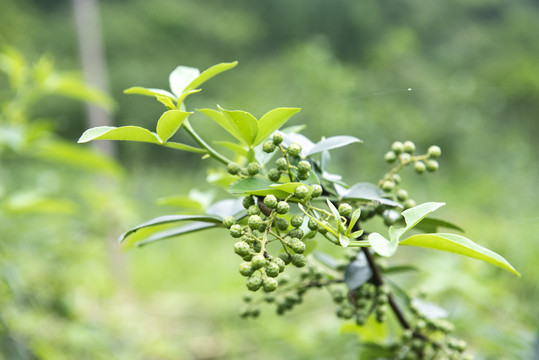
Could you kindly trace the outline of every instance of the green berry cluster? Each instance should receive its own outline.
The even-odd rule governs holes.
[[[227,164],[227,170],[229,174],[233,175],[237,175],[247,177],[251,177],[256,175],[260,172],[261,168],[260,164],[256,162],[252,162],[248,163],[246,167],[242,167],[237,163],[235,162],[231,162]]]

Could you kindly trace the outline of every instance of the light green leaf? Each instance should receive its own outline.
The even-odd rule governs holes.
[[[380,255],[385,257],[389,257],[393,255],[396,251],[399,245],[398,240],[395,239],[390,241],[385,238],[385,237],[378,233],[371,233],[368,237],[369,242],[374,251]]]
[[[173,142],[167,142],[161,145],[178,150],[186,151],[196,153],[202,154],[206,154],[207,152],[206,150],[181,143]]]
[[[189,90],[187,88],[190,83],[200,75],[199,69],[193,67],[183,66],[178,66],[169,76],[169,84],[170,88],[176,97],[180,97],[184,91]]]
[[[300,108],[277,108],[268,112],[261,117],[259,121],[258,128],[258,133],[255,140],[253,145],[255,146],[261,143],[272,134],[275,130],[279,129],[282,125],[288,121],[291,116],[295,114],[301,110]]]
[[[167,97],[174,101],[177,99],[176,98],[173,94],[168,91],[161,89],[148,88],[140,87],[132,87],[125,90],[124,91],[125,94],[135,94],[156,97]]]
[[[477,244],[461,235],[445,233],[436,233],[434,234],[424,234],[414,235],[400,242],[401,245],[405,245],[429,248],[453,253],[481,260],[504,269],[520,277],[520,273],[504,258],[498,254]]]
[[[435,211],[440,207],[445,205],[445,203],[428,202],[416,206],[402,212],[401,214],[404,218],[407,225],[405,229],[407,231],[412,228],[417,224],[424,218],[429,214]]]
[[[241,133],[236,127],[225,115],[218,111],[211,109],[198,109],[198,111],[206,115],[216,122],[229,133],[241,142],[247,144],[243,137]]]
[[[161,95],[157,96],[156,95],[156,99],[167,107],[168,109],[172,110],[176,108],[176,106],[171,98],[166,96],[159,96]]]
[[[186,112],[178,110],[170,110],[163,113],[163,114],[158,121],[156,129],[157,134],[163,143],[167,142],[167,140],[175,134],[182,124],[187,117],[193,113],[189,112]]]
[[[264,178],[256,177],[246,178],[238,181],[230,186],[229,192],[233,194],[247,194],[260,196],[264,196],[272,194],[278,198],[286,198],[289,193],[285,191],[278,189],[270,188],[274,183]]]
[[[336,226],[338,233],[344,233],[344,228],[342,224],[341,218],[337,208],[333,205],[329,199],[326,199],[327,204],[330,210],[335,218],[336,224]]]
[[[459,226],[455,224],[448,221],[435,218],[426,217],[419,222],[414,228],[415,230],[419,230],[426,233],[434,233],[438,231],[438,228],[443,228],[455,230],[461,232],[465,231]]]
[[[300,182],[287,182],[289,183],[279,184],[274,184],[270,185],[270,187],[284,191],[290,194],[294,193],[295,189],[299,186],[304,184]]]
[[[258,122],[255,117],[251,114],[245,111],[240,110],[236,110],[232,111],[224,109],[218,106],[219,110],[225,115],[238,131],[241,135],[242,139],[250,146],[252,146],[257,135],[258,129]]]
[[[94,140],[109,140],[132,141],[146,142],[160,144],[161,142],[157,135],[144,128],[133,126],[116,127],[106,126],[96,127],[86,130],[82,135],[78,141],[80,143],[85,143]]]
[[[357,208],[353,213],[350,219],[346,233],[347,233],[348,236],[352,232],[353,228],[359,219],[361,214],[361,209],[359,208]],[[355,236],[351,236],[354,237],[355,239]]]
[[[53,74],[48,77],[44,85],[45,90],[52,93],[57,94],[79,100],[90,102],[100,106],[101,107],[108,110],[112,110],[115,105],[113,100],[105,93],[89,86],[76,76],[72,76],[65,74]]]
[[[320,141],[307,151],[306,154],[308,156],[324,151],[338,148],[346,146],[350,144],[358,142],[362,142],[363,141],[352,136],[334,136]]]
[[[204,71],[189,84],[183,91],[188,91],[194,89],[198,87],[205,82],[215,76],[223,72],[233,68],[239,63],[235,61],[233,62],[223,63],[217,64],[211,67]]]
[[[196,89],[194,90],[186,91],[180,96],[179,96],[178,100],[178,104],[180,104],[184,101],[186,97],[192,94],[193,94],[197,93],[201,91],[201,89]]]
[[[348,237],[341,234],[338,235],[340,245],[343,247],[348,247],[348,246],[350,243],[350,239]]]

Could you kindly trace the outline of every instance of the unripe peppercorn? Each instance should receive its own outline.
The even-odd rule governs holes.
[[[228,216],[223,219],[223,225],[227,228],[229,228],[237,222],[233,216]]]
[[[254,270],[252,267],[250,262],[244,262],[239,265],[239,271],[241,275],[247,277],[251,276],[254,272]]]
[[[264,291],[268,292],[272,292],[276,290],[278,286],[278,283],[276,279],[269,277],[265,278],[264,277],[262,284]]]
[[[288,212],[290,208],[289,204],[285,201],[279,201],[277,205],[276,210],[277,213],[282,215],[287,213]]]
[[[384,160],[389,163],[390,163],[394,162],[397,158],[397,154],[393,151],[388,151],[384,156]]]
[[[277,256],[287,265],[291,262],[292,257],[287,253],[282,253]]]
[[[273,168],[269,170],[267,175],[269,180],[275,182],[279,181],[281,176],[281,172],[278,170],[274,168]]]
[[[292,239],[289,244],[290,248],[297,254],[302,254],[305,250],[305,243],[304,243],[300,240],[297,238],[292,238]]]
[[[275,224],[278,230],[284,231],[288,229],[289,224],[287,220],[282,218],[278,218],[275,220]]]
[[[344,217],[348,217],[352,214],[353,210],[352,206],[346,203],[343,203],[339,205],[338,210],[339,214]]]
[[[261,249],[261,245],[260,241],[256,240],[252,242],[251,246],[252,250],[256,253],[259,253]]]
[[[277,205],[278,201],[276,197],[274,195],[270,194],[271,195],[267,195],[264,199],[263,202],[267,207],[271,208],[275,208]]]
[[[227,170],[229,174],[235,175],[239,173],[241,169],[241,168],[238,164],[234,162],[231,162],[227,164]]]
[[[266,153],[271,153],[275,151],[276,147],[276,146],[272,140],[268,140],[263,143],[263,151]]]
[[[295,197],[296,197],[299,199],[303,199],[308,196],[309,192],[309,188],[307,186],[303,185],[300,185],[295,188],[294,193]]]
[[[310,172],[302,173],[303,172],[298,172],[297,177],[298,179],[303,181],[309,179],[310,175]]]
[[[303,238],[304,234],[303,230],[302,230],[299,228],[295,228],[289,231],[289,236],[291,237],[295,237],[300,239]]]
[[[303,224],[304,218],[303,216],[298,214],[299,215],[294,215],[291,219],[291,225],[296,228],[298,228]]]
[[[348,306],[343,306],[339,308],[336,313],[337,317],[344,319],[348,319],[352,318],[353,314],[353,309]]]
[[[395,184],[399,184],[401,183],[401,179],[400,175],[396,174],[393,174],[392,179],[395,183]]]
[[[256,162],[250,162],[247,167],[247,171],[250,176],[253,176],[257,174],[260,170],[260,165]]]
[[[282,143],[283,141],[283,134],[280,132],[275,132],[273,135],[272,140],[275,145],[278,145]]]
[[[409,163],[412,159],[411,155],[408,153],[402,153],[399,155],[399,159],[401,163]]]
[[[409,200],[406,200],[404,204],[403,204],[405,209],[408,209],[416,206],[416,204],[415,200],[411,199],[407,199]]]
[[[403,144],[403,151],[410,154],[414,153],[415,149],[415,144],[411,141],[405,141]]]
[[[318,224],[315,220],[311,219],[309,219],[308,224],[308,228],[312,231],[317,231],[318,229]]]
[[[394,189],[395,185],[396,184],[392,181],[386,180],[388,181],[384,181],[382,185],[382,190],[386,192],[390,192]]]
[[[246,281],[246,285],[249,291],[257,291],[262,285],[262,278],[254,276],[250,276]]]
[[[426,169],[430,172],[434,172],[438,170],[439,166],[438,162],[435,160],[427,160],[426,163]]]
[[[433,145],[429,147],[427,153],[429,156],[435,158],[441,156],[441,151],[440,147],[436,146],[437,145]]]
[[[242,203],[244,208],[247,209],[255,203],[254,198],[252,196],[248,196],[244,198]]]
[[[238,224],[237,224],[230,226],[230,235],[235,238],[238,238],[242,236],[242,226]]]
[[[294,143],[290,144],[287,150],[287,152],[289,155],[294,157],[299,155],[301,152],[301,145],[298,143]]]
[[[279,158],[278,158],[275,163],[277,167],[278,170],[284,171],[288,170],[288,165],[287,160],[283,157]]]
[[[259,209],[258,205],[254,204],[255,205],[251,205],[247,210],[248,215],[259,215],[260,213],[260,207]]]
[[[318,232],[323,235],[327,233],[328,231],[323,225],[322,227],[319,223]],[[326,221],[322,221],[321,224],[326,226],[328,225]]]
[[[234,252],[240,256],[243,257],[248,254],[250,253],[250,245],[247,243],[243,241],[240,241],[234,244]]]
[[[403,201],[407,200],[408,196],[408,192],[407,191],[403,189],[399,189],[397,193],[397,198],[399,201]]]
[[[399,154],[403,152],[404,151],[404,147],[403,143],[397,141],[393,143],[391,147],[391,150],[397,154]]]
[[[263,223],[263,221],[260,216],[256,215],[251,215],[248,219],[248,223],[249,227],[253,230],[258,230]]]
[[[265,270],[267,276],[272,277],[276,277],[278,276],[280,272],[280,268],[278,264],[274,262],[271,262],[267,264]]]
[[[307,260],[306,257],[300,254],[296,254],[292,256],[291,261],[293,265],[299,268],[303,267],[307,264]]]
[[[420,161],[416,161],[414,165],[414,170],[419,174],[421,174],[425,172],[426,168],[426,166],[424,162]]]
[[[307,161],[305,160],[303,160],[299,162],[297,166],[300,173],[307,173],[309,172],[311,168],[311,164]]]
[[[275,264],[279,267],[279,272],[285,271],[284,270],[286,265],[283,259],[279,257],[275,258],[274,258],[271,262]]]
[[[312,185],[311,184],[312,194],[312,198],[314,198],[318,197],[322,194],[323,190],[323,189],[320,185],[316,184]]]
[[[259,254],[259,255],[254,256],[251,262],[252,267],[256,270],[257,269],[259,269],[265,266],[266,264],[266,260],[264,256]]]

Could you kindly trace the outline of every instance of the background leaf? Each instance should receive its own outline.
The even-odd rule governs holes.
[[[160,140],[157,135],[144,128],[135,126],[114,127],[110,126],[104,126],[100,127],[96,127],[86,130],[82,135],[78,141],[80,144],[94,140],[109,140],[132,141],[146,142],[160,144]]]
[[[372,275],[372,271],[363,252],[359,252],[357,257],[353,261],[349,263],[345,270],[344,279],[345,283],[350,290],[354,290],[360,287],[366,282],[371,279]]]

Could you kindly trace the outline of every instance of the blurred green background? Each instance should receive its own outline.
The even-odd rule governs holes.
[[[187,0],[101,0],[100,18],[112,97],[117,104],[114,124],[152,127],[163,109],[150,99],[121,93],[130,86],[168,88],[168,73],[180,64],[204,69],[219,62],[239,60],[239,66],[204,85],[203,93],[189,98],[190,108],[221,107],[246,110],[258,116],[275,107],[295,106],[304,108],[289,124],[307,124],[305,135],[315,140],[325,136],[350,134],[365,140],[363,144],[335,151],[332,172],[341,172],[346,182],[377,181],[388,169],[382,157],[394,140],[413,140],[421,151],[436,143],[444,149],[439,173],[424,178],[409,172],[403,180],[416,201],[446,201],[442,215],[464,227],[469,238],[505,256],[523,275],[521,280],[488,265],[452,255],[425,251],[405,252],[394,261],[414,262],[424,271],[398,280],[427,291],[432,300],[446,306],[457,326],[457,334],[467,340],[477,359],[532,359],[538,329],[539,269],[538,261],[539,197],[537,188],[539,177],[539,1],[457,0],[443,2],[370,0],[257,0],[205,1]],[[0,73],[0,92],[3,114],[0,155],[0,359],[357,359],[356,335],[339,334],[341,325],[327,296],[310,296],[306,304],[285,317],[276,317],[268,306],[258,321],[243,321],[236,316],[244,289],[232,251],[232,240],[218,230],[124,252],[118,252],[114,239],[128,227],[155,216],[178,210],[155,205],[158,197],[188,193],[192,187],[205,192],[205,164],[195,155],[142,144],[118,144],[121,171],[101,158],[90,169],[36,156],[31,140],[26,146],[14,146],[7,110],[16,102],[6,76]],[[72,1],[62,0],[0,0],[0,45],[14,47],[32,63],[47,53],[54,61],[56,70],[81,70]],[[47,127],[47,135],[74,144],[86,127],[84,106],[75,100],[53,95],[40,97],[25,110],[24,128]],[[195,113],[192,124],[210,138],[217,139],[222,133],[201,115]]]

